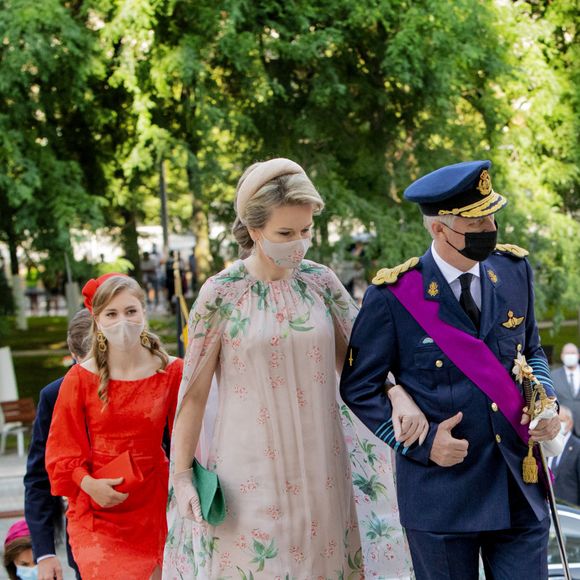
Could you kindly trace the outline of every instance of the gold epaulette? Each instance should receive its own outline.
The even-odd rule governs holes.
[[[414,257],[409,259],[405,262],[393,268],[384,268],[378,271],[372,282],[374,285],[391,284],[395,283],[402,274],[416,267],[419,262],[419,257]]]
[[[529,255],[529,251],[516,245],[512,244],[497,244],[495,249],[499,251],[508,253],[514,256],[519,258],[523,258]]]

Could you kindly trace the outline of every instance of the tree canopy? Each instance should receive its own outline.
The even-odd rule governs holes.
[[[70,228],[103,224],[119,231],[127,258],[137,262],[137,224],[158,223],[160,164],[165,168],[172,230],[194,232],[199,269],[208,274],[216,251],[209,238],[210,224],[231,224],[235,184],[247,164],[274,156],[288,156],[304,166],[328,204],[317,224],[315,257],[327,262],[333,256],[327,233],[331,222],[348,236],[356,222],[374,234],[368,251],[379,266],[396,264],[423,251],[428,241],[417,208],[401,200],[404,188],[415,178],[442,165],[469,159],[492,159],[494,188],[510,198],[510,206],[499,215],[502,241],[527,246],[536,275],[539,309],[577,307],[580,277],[574,266],[580,249],[580,183],[578,5],[574,0],[521,2],[418,0],[293,0],[223,0],[219,2],[174,0],[45,0],[0,0],[0,237],[14,249],[23,243],[56,254],[67,250]]]

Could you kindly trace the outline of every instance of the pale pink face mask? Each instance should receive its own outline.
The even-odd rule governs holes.
[[[124,320],[119,321],[106,327],[100,326],[100,330],[111,345],[120,350],[127,351],[139,343],[142,331],[144,330],[145,324],[143,321],[137,323]]]
[[[271,242],[263,236],[259,242],[263,252],[277,267],[288,269],[294,269],[298,267],[304,258],[311,244],[311,238],[304,238],[289,242]]]

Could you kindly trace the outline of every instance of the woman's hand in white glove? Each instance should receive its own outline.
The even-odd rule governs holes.
[[[411,396],[399,385],[392,385],[388,391],[388,397],[391,402],[392,408],[392,416],[393,428],[396,440],[403,443],[406,448],[418,441],[419,446],[423,443],[429,431],[429,424],[424,414],[416,404]]]
[[[203,521],[199,497],[195,488],[192,483],[193,473],[192,468],[178,473],[173,474],[173,482],[174,490],[179,512],[182,518],[189,519],[199,523]]]

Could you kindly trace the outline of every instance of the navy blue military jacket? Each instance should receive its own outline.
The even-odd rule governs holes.
[[[519,484],[538,519],[543,519],[548,513],[542,484],[525,484],[522,479],[522,461],[528,449],[494,403],[452,363],[390,291],[387,284],[369,287],[354,326],[341,381],[341,397],[371,431],[397,450],[397,489],[402,525],[410,529],[437,532],[465,532],[510,528],[510,510],[508,492],[508,470]],[[534,316],[532,273],[527,260],[497,251],[480,265],[482,304],[479,333],[462,308],[435,262],[430,250],[421,258],[418,268],[422,273],[425,299],[440,302],[439,317],[444,321],[484,341],[510,374],[519,344],[550,396],[554,395]],[[429,433],[423,445],[405,449],[394,441],[390,405],[384,385],[390,371],[425,413],[430,423]],[[466,439],[469,443],[468,454],[463,463],[450,467],[440,467],[428,459],[438,424],[460,411],[464,412],[462,422],[452,431],[453,437]]]
[[[31,535],[35,558],[49,554],[55,554],[55,519],[63,517],[62,502],[61,497],[55,497],[51,495],[49,478],[45,466],[45,450],[54,408],[63,378],[59,378],[42,389],[40,395],[27,462],[27,470],[24,478],[25,492],[25,516]]]

